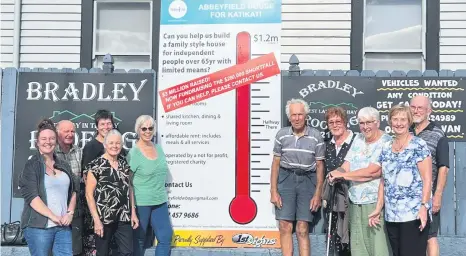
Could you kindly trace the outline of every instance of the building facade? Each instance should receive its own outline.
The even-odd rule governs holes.
[[[375,70],[412,70],[466,69],[466,0],[283,0],[282,9],[281,60],[283,69],[287,69],[289,57],[293,54],[298,55],[301,69],[354,70],[370,69]],[[110,53],[114,56],[116,68],[124,68],[157,69],[160,1],[156,0],[135,0],[129,1],[99,0],[1,0],[0,9],[1,13],[0,34],[1,43],[0,67],[84,68],[101,67],[103,54]]]

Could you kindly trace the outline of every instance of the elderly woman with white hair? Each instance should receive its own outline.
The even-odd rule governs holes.
[[[350,203],[350,228],[351,232],[350,241],[351,255],[356,256],[381,256],[390,255],[390,250],[383,218],[380,218],[380,227],[368,227],[369,216],[377,207],[378,197],[383,197],[383,194],[379,194],[380,173],[381,171],[380,167],[373,163],[377,162],[383,146],[387,141],[391,141],[391,137],[379,129],[380,125],[380,114],[375,108],[369,107],[365,107],[360,109],[357,116],[360,128],[360,132],[356,137],[341,166],[328,174],[328,178],[331,182],[335,180],[342,179],[350,181],[349,195]]]
[[[140,222],[140,227],[135,234],[134,239],[134,256],[144,255],[145,251],[145,242],[148,230],[149,224],[152,228],[158,243],[155,252],[155,256],[166,256],[170,255],[173,231],[169,216],[168,205],[167,206],[168,197],[165,183],[168,172],[168,167],[165,155],[161,146],[153,142],[153,138],[156,131],[156,126],[155,121],[150,115],[142,115],[137,118],[135,125],[135,131],[138,136],[138,140],[128,153],[127,158],[133,173],[133,181],[137,215]]]
[[[133,236],[133,229],[137,228],[139,224],[134,207],[134,202],[130,176],[131,174],[130,168],[124,157],[120,156],[123,142],[122,137],[119,131],[114,129],[109,131],[105,136],[103,142],[105,153],[88,163],[84,170],[87,178],[86,187],[86,196],[87,202],[93,221],[93,226],[96,236],[95,241],[96,255],[109,255],[109,249],[110,241],[114,238],[118,247],[119,255],[133,255],[133,248],[132,244]]]

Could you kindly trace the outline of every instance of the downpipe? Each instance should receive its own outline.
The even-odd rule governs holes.
[[[13,67],[18,68],[19,68],[20,62],[20,46],[21,26],[21,14],[22,0],[15,0],[14,7],[14,27],[13,48]]]

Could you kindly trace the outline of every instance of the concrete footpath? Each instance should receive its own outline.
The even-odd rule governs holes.
[[[279,249],[271,249],[251,248],[243,249],[227,248],[223,249],[191,248],[173,248],[171,256],[257,256],[255,255],[261,256],[282,255]],[[446,256],[466,256],[466,237],[439,237],[441,251],[439,255]],[[313,256],[322,256],[326,255],[325,251],[326,247],[324,235],[311,235],[311,252]],[[30,255],[27,247],[1,247],[1,256],[26,256]],[[154,256],[154,249],[152,248],[146,251],[145,256]],[[295,251],[294,255],[299,255],[296,250],[297,246],[295,239]]]

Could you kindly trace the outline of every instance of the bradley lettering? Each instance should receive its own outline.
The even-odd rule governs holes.
[[[96,131],[81,131],[75,133],[74,142],[76,146],[80,145],[82,149],[87,143],[93,139],[95,132]],[[135,146],[136,141],[136,134],[133,132],[124,132],[126,133],[122,133],[123,145],[122,145],[124,149],[128,150]],[[29,144],[30,146],[29,150],[34,150],[36,149],[35,145],[37,141],[35,137],[37,132],[35,131],[31,131],[30,134]]]
[[[356,97],[356,95],[363,94],[365,93],[356,89],[356,88],[349,84],[345,83],[341,84],[341,82],[339,81],[328,80],[327,82],[321,81],[316,85],[317,84],[310,84],[306,87],[302,89],[299,91],[300,95],[304,98],[310,94],[316,91],[318,91],[322,89],[333,89],[340,90],[351,95],[352,97]]]
[[[133,83],[116,82],[111,85],[104,83],[92,84],[94,83],[83,83],[82,86],[72,82],[68,83],[68,86],[62,91],[60,90],[60,85],[55,82],[46,82],[44,85],[39,82],[29,82],[27,92],[28,93],[27,100],[51,100],[55,102],[60,101],[66,101],[70,100],[77,101],[90,101],[97,98],[97,101],[127,101],[129,97],[132,101],[140,101],[139,94],[148,80],[146,79],[141,81],[139,86]],[[132,97],[125,96],[129,93],[127,89],[128,85],[130,90],[133,94]]]

